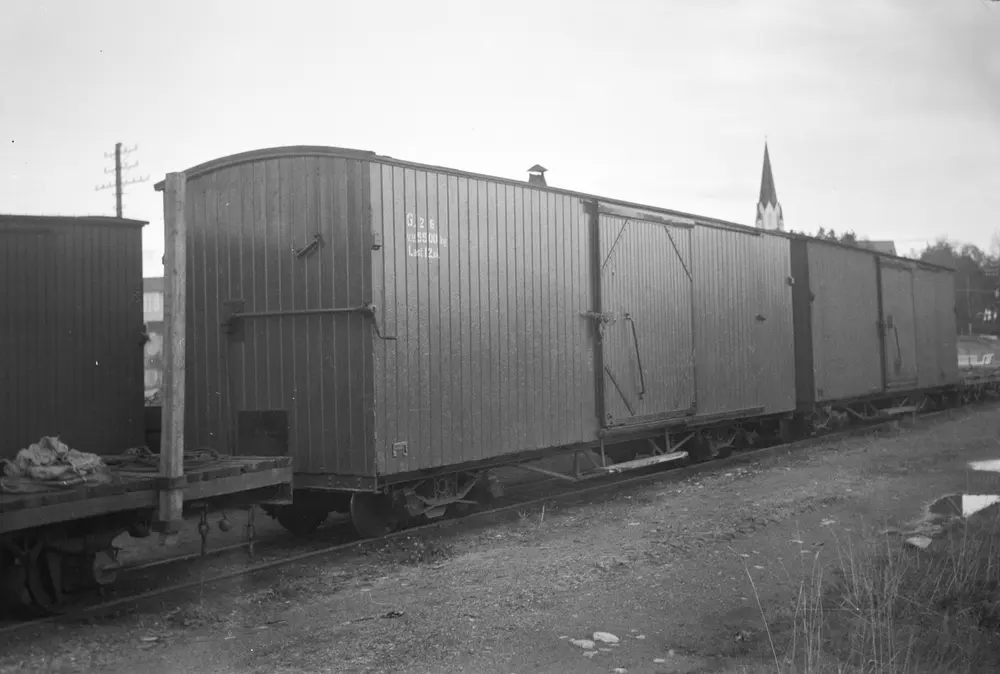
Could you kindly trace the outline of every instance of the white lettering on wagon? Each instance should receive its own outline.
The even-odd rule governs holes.
[[[406,231],[407,253],[408,257],[430,259],[440,259],[440,247],[448,247],[448,241],[446,237],[440,236],[433,218],[426,219],[422,216],[416,216],[412,213],[406,213]]]

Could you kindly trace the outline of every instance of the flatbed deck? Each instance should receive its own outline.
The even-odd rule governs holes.
[[[25,493],[0,493],[0,534],[57,523],[120,512],[157,507],[159,498],[158,473],[138,472],[111,467],[111,482],[100,484],[69,487],[47,487],[42,483],[32,483],[32,491]],[[293,468],[290,457],[225,457],[217,462],[185,470],[184,504],[268,489],[276,490],[291,484]]]

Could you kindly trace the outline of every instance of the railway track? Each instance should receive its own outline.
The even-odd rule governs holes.
[[[6,638],[55,621],[66,620],[72,621],[102,615],[155,598],[221,583],[246,576],[324,556],[335,556],[359,550],[364,546],[454,528],[501,519],[517,511],[550,503],[568,504],[577,499],[617,489],[651,483],[676,482],[699,474],[715,472],[730,466],[776,457],[855,436],[871,434],[899,424],[898,418],[867,423],[797,441],[739,453],[687,466],[668,468],[654,466],[645,471],[603,476],[581,483],[565,483],[549,477],[514,487],[491,507],[406,528],[377,539],[360,539],[346,522],[325,527],[304,540],[285,533],[256,542],[258,562],[248,562],[245,556],[246,542],[210,550],[206,555],[189,554],[123,567],[112,597],[85,597],[65,605],[57,612],[33,619],[0,621],[0,637]],[[917,415],[922,420],[963,409],[959,407],[933,411]],[[236,568],[233,556],[244,554],[244,562]]]

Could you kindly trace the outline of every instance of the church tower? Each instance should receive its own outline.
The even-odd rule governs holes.
[[[760,192],[755,221],[756,227],[769,230],[785,231],[784,224],[783,211],[777,197],[767,143],[765,141],[765,147]]]

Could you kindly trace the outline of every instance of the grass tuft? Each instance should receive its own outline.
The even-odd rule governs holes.
[[[768,639],[766,661],[755,667],[743,667],[744,672],[781,672],[785,674],[871,673],[902,674],[930,672],[1000,672],[1000,508],[994,507],[947,529],[924,551],[897,537],[872,535],[838,541],[834,559],[824,564],[817,555],[810,569],[804,571],[792,606],[765,616]]]

